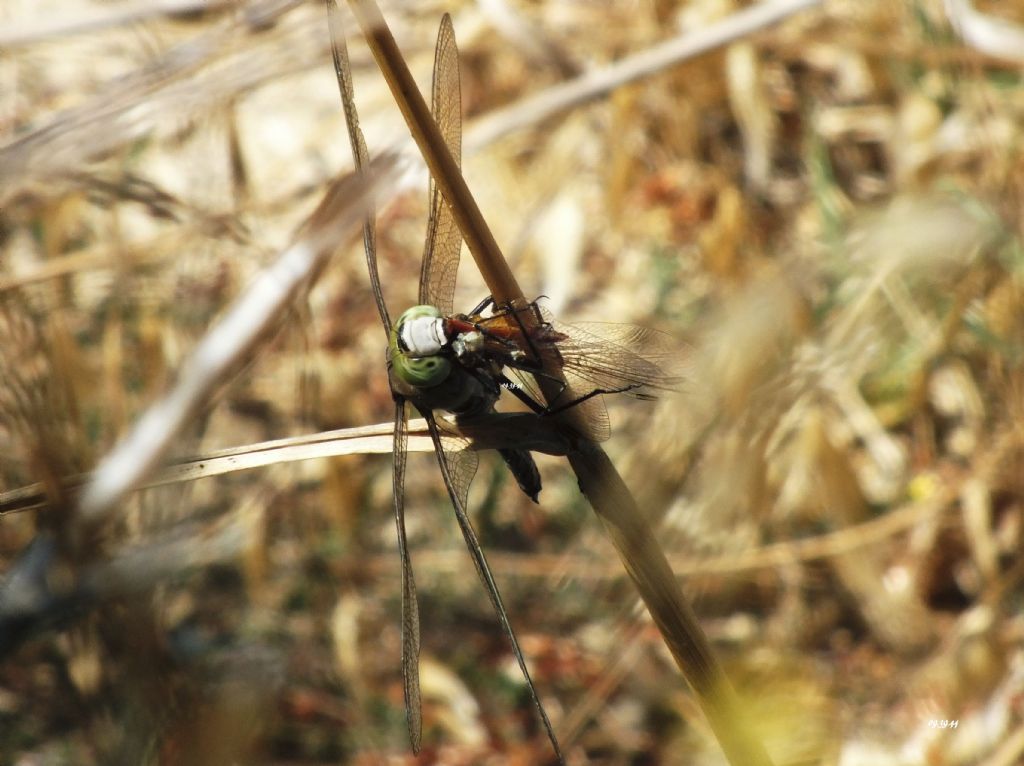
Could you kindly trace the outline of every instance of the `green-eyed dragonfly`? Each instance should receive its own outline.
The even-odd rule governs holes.
[[[452,413],[459,430],[478,433],[494,428],[508,433],[521,426],[524,446],[529,444],[532,429],[548,433],[549,416],[577,406],[582,437],[600,442],[609,436],[608,417],[599,395],[620,392],[649,399],[657,389],[671,390],[678,380],[665,370],[672,364],[671,350],[658,333],[633,326],[598,323],[576,326],[557,324],[533,302],[520,306],[496,304],[488,298],[467,314],[453,314],[455,284],[463,236],[433,177],[429,184],[429,215],[416,306],[408,309],[393,324],[384,299],[377,266],[375,224],[371,213],[364,227],[364,246],[372,290],[388,340],[387,367],[394,404],[393,492],[402,581],[402,662],[408,727],[413,749],[418,752],[422,733],[418,663],[420,647],[419,614],[404,517],[404,480],[407,439],[406,402],[413,404],[425,420],[433,443],[439,467],[464,539],[517,661],[556,755],[562,761],[559,745],[533,683],[497,587],[466,510],[468,489],[477,467],[477,456],[434,412]],[[435,48],[431,112],[456,163],[461,155],[461,94],[458,53],[450,17],[444,14]],[[327,0],[335,66],[355,164],[362,169],[368,162],[368,153],[355,108],[351,71],[333,0]],[[497,448],[525,494],[535,501],[541,489],[540,475],[528,447],[516,445]],[[546,403],[533,376],[542,376],[552,363],[566,375],[557,396]],[[494,408],[504,387],[528,406],[530,413],[499,413]],[[506,377],[507,368],[517,380]]]

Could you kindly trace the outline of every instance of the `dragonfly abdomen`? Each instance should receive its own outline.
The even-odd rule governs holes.
[[[510,448],[503,448],[498,451],[512,474],[521,490],[536,503],[542,487],[539,471],[531,453],[525,450]]]

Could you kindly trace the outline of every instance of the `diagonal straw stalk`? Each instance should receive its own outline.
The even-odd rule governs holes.
[[[689,682],[729,761],[735,766],[768,766],[771,762],[763,746],[741,722],[735,695],[672,571],[650,525],[606,454],[597,444],[580,438],[572,426],[575,413],[570,409],[558,417],[574,445],[567,457],[583,492],[601,520],[625,568],[637,588],[682,673]],[[438,128],[376,3],[371,0],[348,0],[374,56],[434,178],[460,226],[469,249],[495,301],[525,306],[525,299]],[[562,371],[553,366],[537,381],[549,399],[558,392]]]

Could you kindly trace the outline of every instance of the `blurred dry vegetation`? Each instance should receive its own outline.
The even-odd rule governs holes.
[[[1022,65],[951,24],[949,9],[995,35],[1024,36],[1024,2],[835,1],[482,146],[467,145],[466,176],[527,294],[545,294],[562,320],[603,319],[654,326],[677,338],[689,372],[684,390],[657,403],[609,401],[614,430],[608,449],[650,516],[766,747],[778,764],[1008,764],[1024,759],[1024,563],[1024,264],[1020,219],[1024,185]],[[0,516],[0,559],[7,570],[41,529],[61,532],[75,513],[60,478],[88,471],[167,385],[196,342],[262,265],[284,246],[331,178],[350,164],[321,3],[184,3],[177,14],[133,2],[6,0],[0,17],[0,492],[42,481],[46,508]],[[287,464],[136,493],[91,547],[92,562],[119,557],[146,579],[146,564],[171,551],[158,580],[30,638],[0,664],[0,763],[22,764],[538,763],[550,751],[464,550],[431,459],[411,456],[406,504],[421,598],[426,749],[418,762],[407,749],[399,667],[399,585],[386,454]],[[721,754],[562,460],[541,457],[545,486],[539,508],[523,498],[497,461],[484,456],[470,503],[536,681],[573,763],[721,764]],[[309,294],[192,425],[175,457],[324,429],[387,422],[391,408],[379,327],[358,242],[351,239]],[[383,8],[425,89],[439,14],[450,10],[461,43],[466,136],[487,112],[741,9],[730,0],[394,2]],[[414,300],[425,220],[423,171],[378,212],[381,267],[393,314]],[[405,139],[405,128],[353,24],[348,24],[357,94],[371,153]],[[455,304],[468,310],[485,290],[466,257]],[[240,532],[222,547],[202,546],[225,526]]]

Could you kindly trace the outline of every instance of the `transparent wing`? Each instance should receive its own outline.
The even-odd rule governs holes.
[[[584,381],[574,378],[570,372],[565,369],[564,374],[568,385],[556,401],[548,406],[553,409],[571,404],[572,409],[577,412],[580,424],[584,427],[582,435],[595,442],[604,442],[610,437],[610,422],[605,405],[599,395],[583,398],[594,389]],[[542,405],[546,401],[532,374],[518,369],[512,369],[512,375],[530,398]]]
[[[446,478],[446,483],[449,493],[455,493],[462,507],[467,507],[469,489],[478,467],[479,459],[477,453],[470,449],[470,442],[453,429],[446,421],[437,419],[429,412],[422,413],[428,424],[432,422],[438,431],[446,439],[442,443],[443,458],[447,464],[448,474],[450,481]]]
[[[354,164],[358,171],[363,172],[369,163],[368,152],[355,105],[351,69],[339,11],[335,0],[326,0],[334,66],[339,87]],[[371,286],[385,333],[390,335],[392,323],[383,297],[376,257],[375,211],[371,208],[368,212],[363,227],[364,250]]]
[[[407,724],[413,751],[419,753],[422,730],[421,698],[419,677],[420,627],[417,596],[411,560],[408,549],[404,511],[404,482],[407,454],[407,424],[404,400],[396,399],[395,407],[393,457],[393,496],[398,545],[401,563],[402,589],[402,665]]]
[[[510,623],[497,586],[466,510],[463,490],[456,475],[452,473],[442,441],[437,422],[428,413],[425,417],[434,446],[440,469],[450,496],[459,526],[478,574],[483,584],[500,623],[510,642],[513,653],[527,684],[531,696],[559,762],[565,762],[552,726],[535,688],[517,639]]]
[[[444,200],[432,176],[429,185],[429,199],[430,211],[419,286],[419,303],[436,306],[445,316],[453,312],[453,299],[462,243],[462,235],[449,206]],[[461,160],[461,90],[458,51],[450,16],[445,13],[440,25],[435,52],[432,91],[432,114],[457,165]]]
[[[663,333],[635,325],[596,322],[571,325],[559,322],[541,309],[541,318],[550,326],[552,342],[537,339],[536,350],[552,365],[561,364],[568,386],[557,399],[547,404],[552,409],[577,407],[587,437],[598,442],[606,440],[610,434],[610,426],[606,409],[599,395],[609,393],[621,393],[640,399],[653,399],[660,392],[676,390],[682,383],[682,353],[678,343]],[[522,371],[514,370],[516,376],[531,397],[537,398],[541,395],[533,377]]]
[[[556,321],[542,312],[545,321],[550,323],[557,334],[564,337],[556,343],[565,370],[575,378],[586,383],[591,388],[610,392],[625,389],[620,392],[641,399],[656,398],[658,392],[676,391],[683,381],[680,373],[682,355],[677,343],[665,334],[648,328],[631,325],[597,322],[568,325]]]

